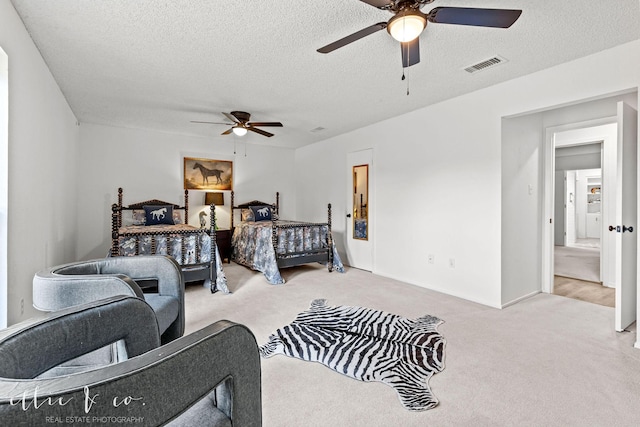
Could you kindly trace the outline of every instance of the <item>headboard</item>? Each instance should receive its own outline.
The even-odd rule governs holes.
[[[115,229],[122,227],[122,211],[135,210],[143,209],[143,206],[148,205],[163,205],[172,206],[174,210],[177,209],[184,210],[184,215],[183,220],[185,224],[188,224],[188,190],[185,190],[184,197],[184,206],[180,206],[172,203],[156,199],[133,203],[127,206],[123,206],[123,190],[120,186],[118,189],[118,203],[112,205],[112,221],[117,228]]]
[[[276,192],[276,203],[268,203],[257,200],[254,200],[243,204],[235,205],[235,193],[232,189],[231,194],[231,214],[230,216],[231,228],[233,231],[234,225],[234,210],[241,209],[247,209],[253,206],[267,206],[272,208],[277,217],[279,213],[279,192]]]

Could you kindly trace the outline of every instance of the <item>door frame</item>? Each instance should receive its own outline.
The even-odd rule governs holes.
[[[564,192],[563,196],[564,200],[564,237],[563,242],[565,246],[569,246],[569,243],[575,243],[576,237],[576,222],[575,218],[576,214],[576,202],[577,196],[575,180],[575,171],[563,170],[564,184]],[[566,195],[570,192],[570,178],[572,178],[573,200]],[[570,204],[574,207],[570,210],[569,208]],[[570,216],[573,216],[573,221],[570,221]],[[571,235],[569,230],[571,230]],[[554,232],[555,234],[555,227]],[[555,236],[554,241],[555,243]]]
[[[545,128],[545,135],[543,159],[543,166],[544,172],[543,181],[542,214],[543,224],[541,228],[542,236],[541,235],[542,282],[541,291],[547,293],[552,293],[554,284],[554,226],[553,221],[554,215],[555,171],[555,134],[561,132],[618,123],[617,122],[617,116],[610,116],[597,119],[549,127]]]

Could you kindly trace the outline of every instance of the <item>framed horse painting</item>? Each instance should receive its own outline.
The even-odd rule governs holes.
[[[233,162],[231,161],[184,157],[184,188],[198,190],[232,190],[233,176]]]

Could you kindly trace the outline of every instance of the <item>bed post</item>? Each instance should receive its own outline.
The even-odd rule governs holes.
[[[327,267],[329,272],[333,271],[333,247],[332,230],[331,232],[332,226],[332,207],[330,202],[328,205],[328,247],[328,262]]]
[[[231,190],[231,197],[230,216],[230,228],[232,231],[233,233],[234,227],[234,210],[235,206],[234,197],[234,192],[235,191]]]
[[[118,205],[114,203],[112,206],[112,230],[111,256],[118,256],[118,228],[119,230],[118,223]]]
[[[122,226],[122,216],[121,218],[122,212],[123,190],[120,186],[118,189],[118,219],[117,226],[118,228]]]
[[[218,252],[217,245],[216,225],[215,204],[212,203],[210,206],[210,225],[209,232],[211,243],[211,248],[209,272],[210,287],[211,293],[215,293],[217,290],[216,284],[217,278],[217,261],[216,257]]]
[[[277,227],[275,221],[272,221],[271,228],[272,226],[272,237],[271,235],[272,244],[274,251],[276,262],[277,265],[278,259],[278,246]]]
[[[189,207],[188,198],[189,198],[188,191],[189,190],[185,189],[184,198],[184,204],[185,214],[184,223],[187,224],[188,224],[188,220],[189,216],[188,213],[188,205]]]
[[[210,228],[209,233],[211,237],[212,242],[216,244],[216,237],[217,239],[216,232],[217,227],[216,225],[217,221],[215,211],[215,204],[212,203],[210,206]]]

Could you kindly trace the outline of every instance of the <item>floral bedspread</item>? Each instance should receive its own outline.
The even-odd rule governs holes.
[[[182,231],[199,231],[196,227],[184,224],[174,225],[138,226],[128,226],[119,228],[119,256],[136,256],[136,243],[139,239],[139,246],[138,255],[149,255],[156,254],[172,256],[179,264],[185,266],[211,263],[211,238],[207,233],[178,234]],[[222,267],[222,263],[217,246],[215,249],[216,289],[228,293],[227,280]],[[125,235],[132,233],[159,233],[154,235]],[[155,253],[152,249],[152,237],[155,242]],[[182,244],[183,238],[185,242],[185,250],[183,255]],[[199,249],[196,255],[196,242],[198,242]]]
[[[272,241],[272,221],[262,221],[254,222],[247,221],[239,223],[235,228],[232,241],[232,258],[238,263],[263,273],[270,284],[283,284],[284,280],[280,274]],[[328,226],[301,222],[279,220],[274,222],[278,225],[286,225],[287,228],[277,228],[277,255],[293,254],[300,252],[307,252],[328,247]],[[333,261],[333,268],[337,271],[343,273],[344,268],[335,246],[332,241]]]

